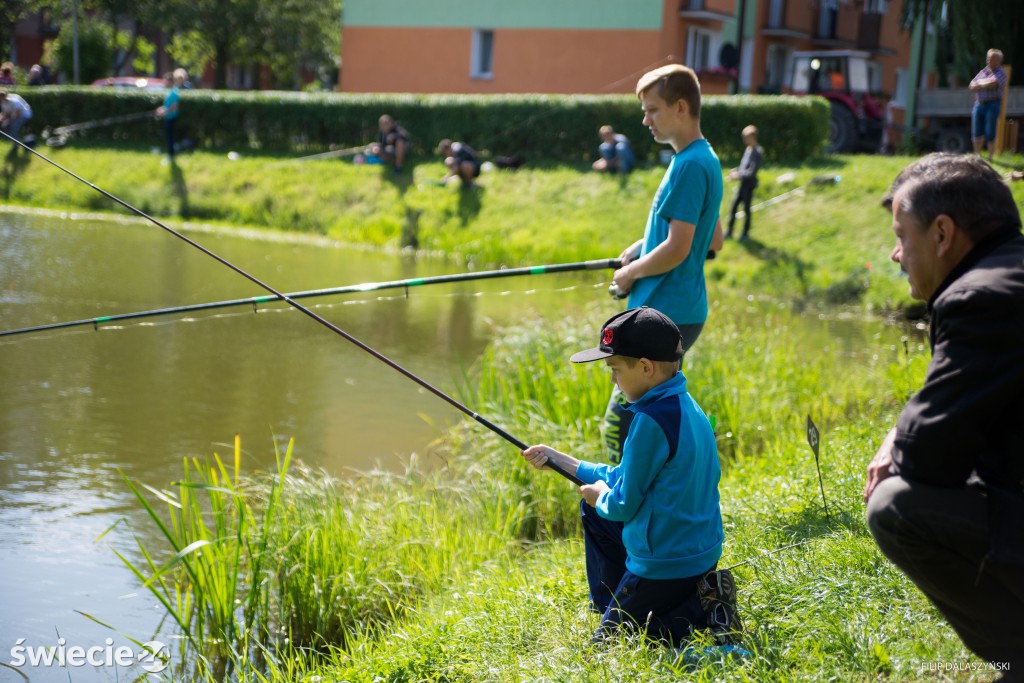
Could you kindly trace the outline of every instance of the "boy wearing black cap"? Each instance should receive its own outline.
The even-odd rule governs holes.
[[[619,466],[580,461],[545,445],[535,445],[522,452],[528,462],[539,469],[551,461],[586,482],[579,490],[586,551],[586,567],[592,608],[604,616],[593,640],[600,641],[622,626],[643,628],[649,636],[675,645],[687,639],[692,630],[709,626],[698,592],[698,584],[718,566],[724,535],[718,492],[720,469],[715,438],[707,417],[687,391],[686,380],[678,368],[682,340],[677,326],[666,315],[644,306],[615,315],[602,326],[600,346],[574,354],[570,360],[578,363],[604,359],[612,374],[612,381],[631,403],[628,409],[634,413]]]

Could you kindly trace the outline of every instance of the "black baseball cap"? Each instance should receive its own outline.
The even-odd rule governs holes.
[[[576,363],[590,362],[616,355],[643,358],[654,361],[678,361],[681,357],[680,349],[681,337],[677,326],[663,313],[648,307],[640,307],[617,314],[602,324],[600,346],[579,352],[571,356],[570,361]]]

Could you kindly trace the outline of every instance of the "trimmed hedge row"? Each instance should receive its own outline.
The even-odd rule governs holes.
[[[183,90],[178,138],[192,138],[198,147],[312,154],[332,147],[350,147],[366,143],[376,138],[378,116],[389,112],[410,132],[415,158],[434,158],[437,142],[444,137],[463,140],[486,155],[521,154],[528,159],[580,162],[596,158],[597,128],[608,123],[631,139],[639,159],[654,159],[662,146],[655,144],[646,128],[635,96],[542,95],[395,95]],[[759,126],[760,140],[769,159],[802,159],[820,152],[826,143],[830,113],[827,101],[814,97],[746,95],[704,97],[701,129],[721,157],[733,159],[742,153],[741,129],[750,123]],[[32,131],[155,109],[162,101],[163,94],[130,89],[53,86],[19,90],[34,109]],[[160,145],[162,140],[156,121],[144,121],[99,127],[77,133],[91,140],[111,140]]]

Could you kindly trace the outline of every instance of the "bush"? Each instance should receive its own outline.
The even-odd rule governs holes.
[[[631,138],[639,159],[655,159],[659,149],[644,126],[638,101],[633,96],[471,95],[360,95],[333,93],[183,91],[179,137],[191,138],[201,147],[279,151],[317,152],[332,146],[349,147],[376,139],[378,116],[389,112],[411,132],[413,154],[421,159],[435,156],[436,143],[443,138],[461,139],[486,155],[522,155],[532,160],[555,160],[581,163],[596,157],[598,127],[608,123]],[[824,99],[781,96],[706,96],[702,113],[703,134],[712,140],[721,158],[739,157],[743,147],[739,132],[748,124],[758,125],[769,160],[803,159],[821,150],[827,137],[829,110]],[[37,127],[52,127],[152,109],[163,99],[160,93],[74,87],[35,88],[30,95]],[[122,126],[94,129],[88,134],[94,139],[152,142],[152,132],[145,127]]]

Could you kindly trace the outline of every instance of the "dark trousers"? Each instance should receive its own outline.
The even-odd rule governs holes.
[[[626,408],[630,404],[616,386],[609,400],[604,418],[603,436],[605,443],[608,458],[611,463],[617,463],[621,461],[623,448],[634,414]],[[678,325],[680,332],[683,355],[689,350],[698,338],[705,323]]]
[[[870,530],[883,553],[912,580],[949,622],[967,647],[987,662],[1010,663],[1007,680],[1024,680],[1024,566],[990,561],[988,557],[990,532],[988,498],[981,490],[973,487],[951,488],[936,487],[893,476],[880,483],[867,503],[867,519]],[[1013,523],[1024,524],[1019,518]]]
[[[623,523],[603,519],[586,501],[581,501],[581,515],[584,533],[587,577],[592,609],[603,616],[601,622],[593,637],[592,642],[600,642],[621,628],[644,630],[649,637],[676,646],[686,642],[694,629],[707,628],[707,622],[697,591],[697,583],[706,572],[689,578],[659,580],[641,578],[626,570],[626,551],[622,541]]]
[[[169,157],[173,158],[175,154],[175,126],[177,118],[165,119],[163,121],[165,134],[167,153]]]
[[[730,208],[728,225],[726,235],[731,237],[733,230],[737,211],[740,204],[742,203],[744,212],[744,228],[741,236],[745,237],[748,236],[751,224],[751,206],[752,198],[755,186],[752,182],[741,181],[734,195]]]

